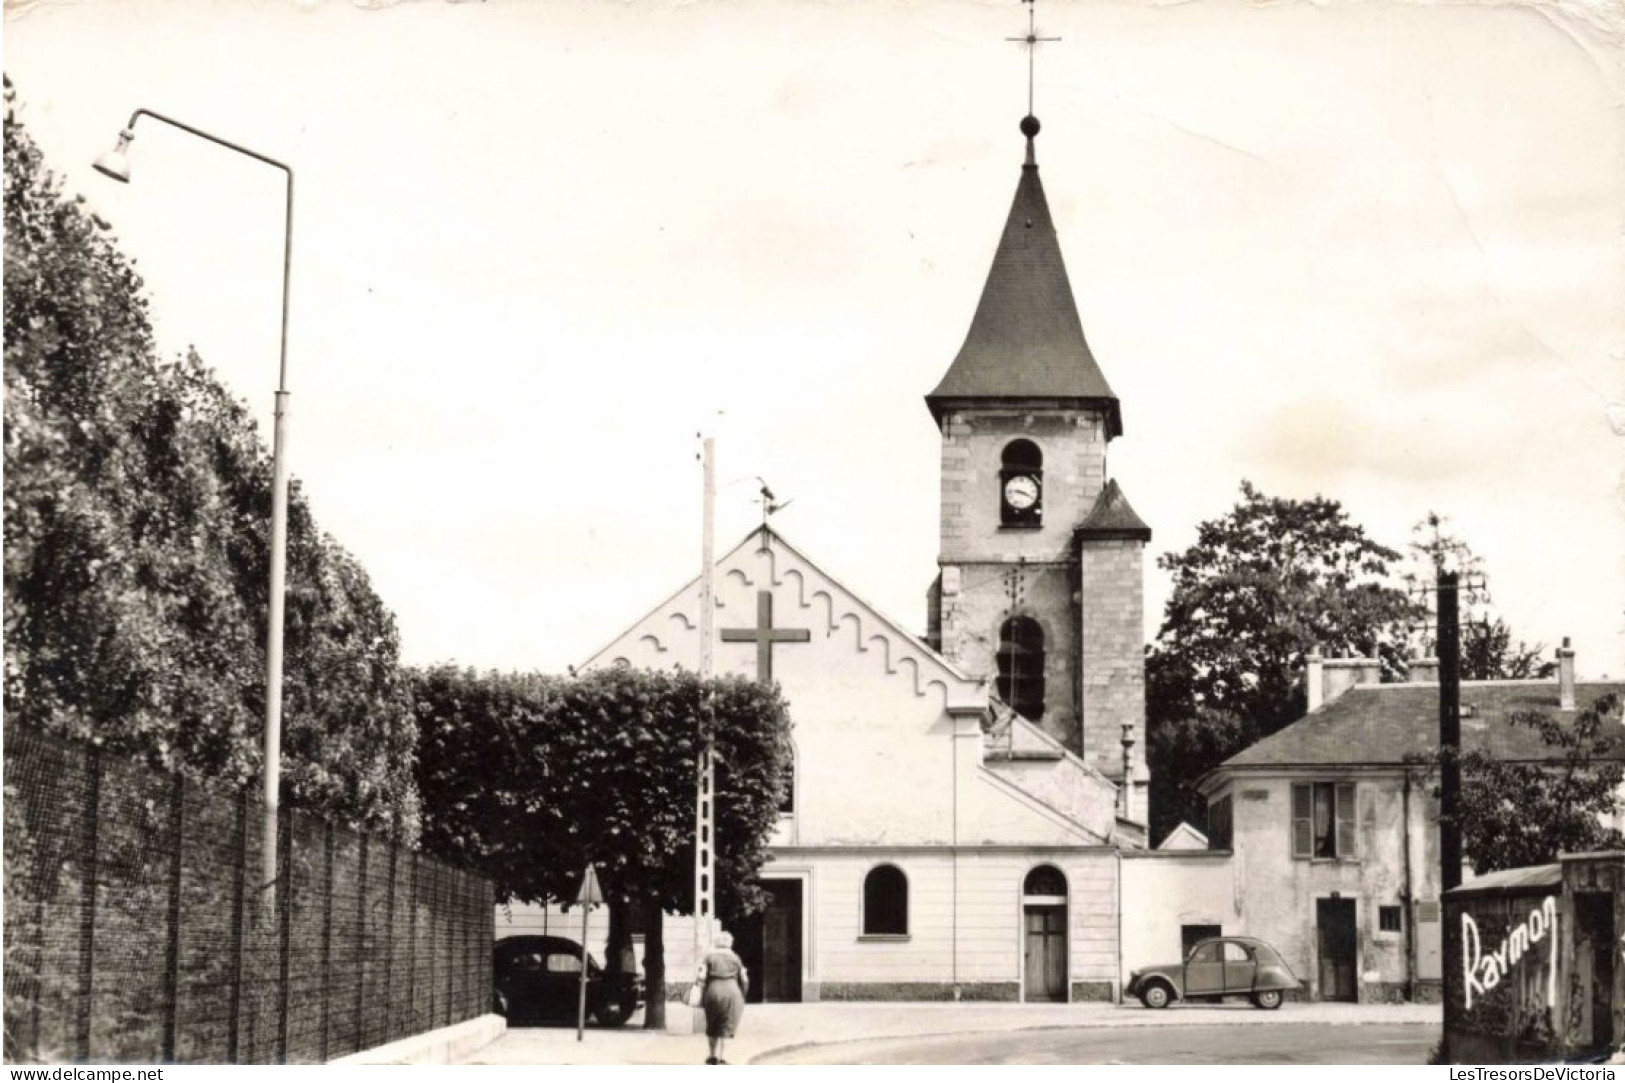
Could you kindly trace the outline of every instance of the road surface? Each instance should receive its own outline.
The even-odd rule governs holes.
[[[1105,1028],[1062,1028],[839,1042],[786,1050],[759,1058],[753,1063],[780,1064],[1196,1064],[1223,1063],[1298,1064],[1424,1064],[1440,1035],[1437,1027],[1422,1025],[1341,1025],[1282,1023],[1242,1026],[1204,1026]]]

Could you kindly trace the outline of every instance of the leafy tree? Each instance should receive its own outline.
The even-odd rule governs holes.
[[[1510,629],[1498,615],[1492,620],[1463,620],[1460,631],[1460,673],[1463,680],[1527,679],[1548,677],[1556,670],[1556,662],[1546,658],[1545,644],[1514,640]],[[1466,542],[1446,531],[1447,517],[1431,511],[1412,529],[1411,554],[1412,570],[1404,576],[1415,594],[1433,590],[1440,572],[1453,571],[1460,577],[1461,602],[1465,605],[1487,605],[1491,599],[1481,560]],[[1420,657],[1436,653],[1436,633],[1425,621],[1415,649]]]
[[[1507,762],[1476,749],[1459,755],[1461,774],[1460,810],[1455,818],[1462,833],[1463,846],[1478,874],[1556,861],[1558,853],[1625,848],[1625,836],[1603,821],[1618,812],[1617,791],[1625,775],[1625,763],[1618,759],[1619,697],[1611,694],[1578,711],[1570,723],[1539,712],[1517,712],[1510,723],[1536,730],[1552,754],[1542,762]],[[1442,764],[1442,753],[1414,760],[1435,771]]]
[[[693,674],[613,668],[574,678],[477,672],[445,666],[412,673],[412,696],[421,738],[418,777],[424,804],[424,846],[468,862],[493,877],[499,899],[544,903],[573,901],[587,862],[595,865],[618,932],[634,902],[649,914],[692,912],[696,769],[705,734],[713,735],[716,753],[718,913],[725,921],[759,908],[764,898],[755,883],[777,815],[790,756],[788,711],[777,690],[735,677],[702,680]],[[658,918],[647,931],[645,962],[650,999],[645,1025],[663,1027],[664,960]]]
[[[10,719],[145,757],[151,764],[234,785],[251,783],[261,771],[271,468],[247,410],[224,390],[195,353],[166,362],[157,357],[140,277],[78,200],[65,197],[16,115],[8,82],[4,134],[4,473],[4,707]],[[290,494],[284,694],[284,782],[290,803],[324,812],[351,826],[415,837],[417,806],[411,763],[415,737],[399,670],[396,624],[354,559],[320,531],[296,487]]]
[[[1306,700],[1302,679],[1305,657],[1318,647],[1325,655],[1376,655],[1388,674],[1404,671],[1404,630],[1417,611],[1404,592],[1386,582],[1400,554],[1370,539],[1337,502],[1322,497],[1300,500],[1267,497],[1244,480],[1239,503],[1225,516],[1199,524],[1197,542],[1184,552],[1162,555],[1158,565],[1172,574],[1172,588],[1159,634],[1147,656],[1147,706],[1152,777],[1152,838],[1159,838],[1183,819],[1202,819],[1203,809],[1193,784],[1201,775],[1254,740],[1275,732],[1304,712]]]
[[[1148,749],[1148,766],[1152,780],[1151,802],[1152,838],[1159,841],[1185,819],[1203,827],[1207,802],[1195,785],[1205,772],[1258,740],[1258,730],[1251,720],[1230,712],[1196,707],[1189,714],[1165,718],[1151,725]]]
[[[1540,643],[1530,644],[1520,640],[1514,641],[1510,629],[1499,616],[1489,621],[1475,621],[1462,627],[1460,657],[1462,679],[1467,680],[1516,680],[1552,677],[1558,664],[1547,656],[1546,646]]]

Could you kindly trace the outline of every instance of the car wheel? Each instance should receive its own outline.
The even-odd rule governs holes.
[[[1265,1010],[1274,1010],[1279,1008],[1283,999],[1283,994],[1278,989],[1254,993],[1250,999],[1255,1007]]]
[[[598,1023],[603,1027],[610,1028],[620,1027],[628,1020],[635,1010],[635,1005],[631,1000],[613,999],[602,1004],[595,1010],[594,1015]]]
[[[1164,1009],[1170,1004],[1173,998],[1171,989],[1165,982],[1153,982],[1140,992],[1140,1000],[1147,1009]]]

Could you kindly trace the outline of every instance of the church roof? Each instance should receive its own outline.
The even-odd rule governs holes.
[[[940,425],[944,409],[959,402],[1042,401],[1105,407],[1108,438],[1122,434],[1120,406],[1086,342],[1029,137],[1028,152],[1007,221],[965,342],[945,376],[925,401]]]
[[[1151,531],[1130,505],[1114,478],[1106,484],[1089,513],[1077,529],[1079,535],[1095,539],[1108,538],[1150,541]]]

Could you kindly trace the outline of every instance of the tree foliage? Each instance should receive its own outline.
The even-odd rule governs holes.
[[[1542,762],[1506,762],[1477,749],[1460,754],[1461,784],[1459,812],[1452,818],[1441,814],[1441,824],[1454,819],[1462,833],[1463,847],[1478,873],[1554,862],[1560,853],[1625,848],[1625,836],[1604,821],[1618,813],[1617,792],[1625,774],[1625,764],[1618,759],[1619,697],[1610,695],[1577,712],[1570,723],[1537,711],[1514,714],[1511,724],[1537,730],[1551,755]],[[1422,761],[1433,772],[1444,762],[1442,751]]]
[[[759,908],[764,898],[755,883],[783,797],[790,757],[788,712],[777,690],[735,676],[703,680],[691,673],[612,668],[573,678],[525,674],[480,673],[444,666],[412,673],[412,696],[421,740],[418,777],[424,804],[424,847],[479,867],[493,878],[501,901],[573,901],[587,863],[595,864],[606,899],[621,912],[636,901],[654,912],[690,912],[692,906],[697,764],[706,734],[715,738],[718,913],[726,921]],[[661,989],[664,963],[646,943],[650,990]]]
[[[1337,502],[1322,497],[1300,500],[1267,497],[1244,480],[1239,503],[1222,517],[1199,524],[1197,542],[1182,553],[1164,554],[1158,564],[1172,575],[1172,587],[1161,629],[1147,656],[1148,751],[1152,768],[1152,836],[1158,838],[1186,818],[1200,822],[1204,812],[1193,782],[1254,739],[1272,734],[1304,713],[1306,701],[1302,678],[1305,659],[1317,646],[1327,656],[1377,656],[1388,673],[1403,673],[1405,629],[1417,612],[1413,602],[1388,580],[1401,554],[1370,539]]]
[[[8,84],[4,134],[4,472],[4,705],[12,719],[141,755],[160,766],[231,784],[251,783],[261,771],[271,465],[246,409],[225,391],[195,353],[168,362],[157,357],[140,277],[78,200],[65,197],[16,115]],[[396,624],[357,562],[319,529],[296,487],[289,500],[284,706],[284,785],[288,800],[359,828],[415,835],[417,806],[411,763],[415,737],[399,670]]]

